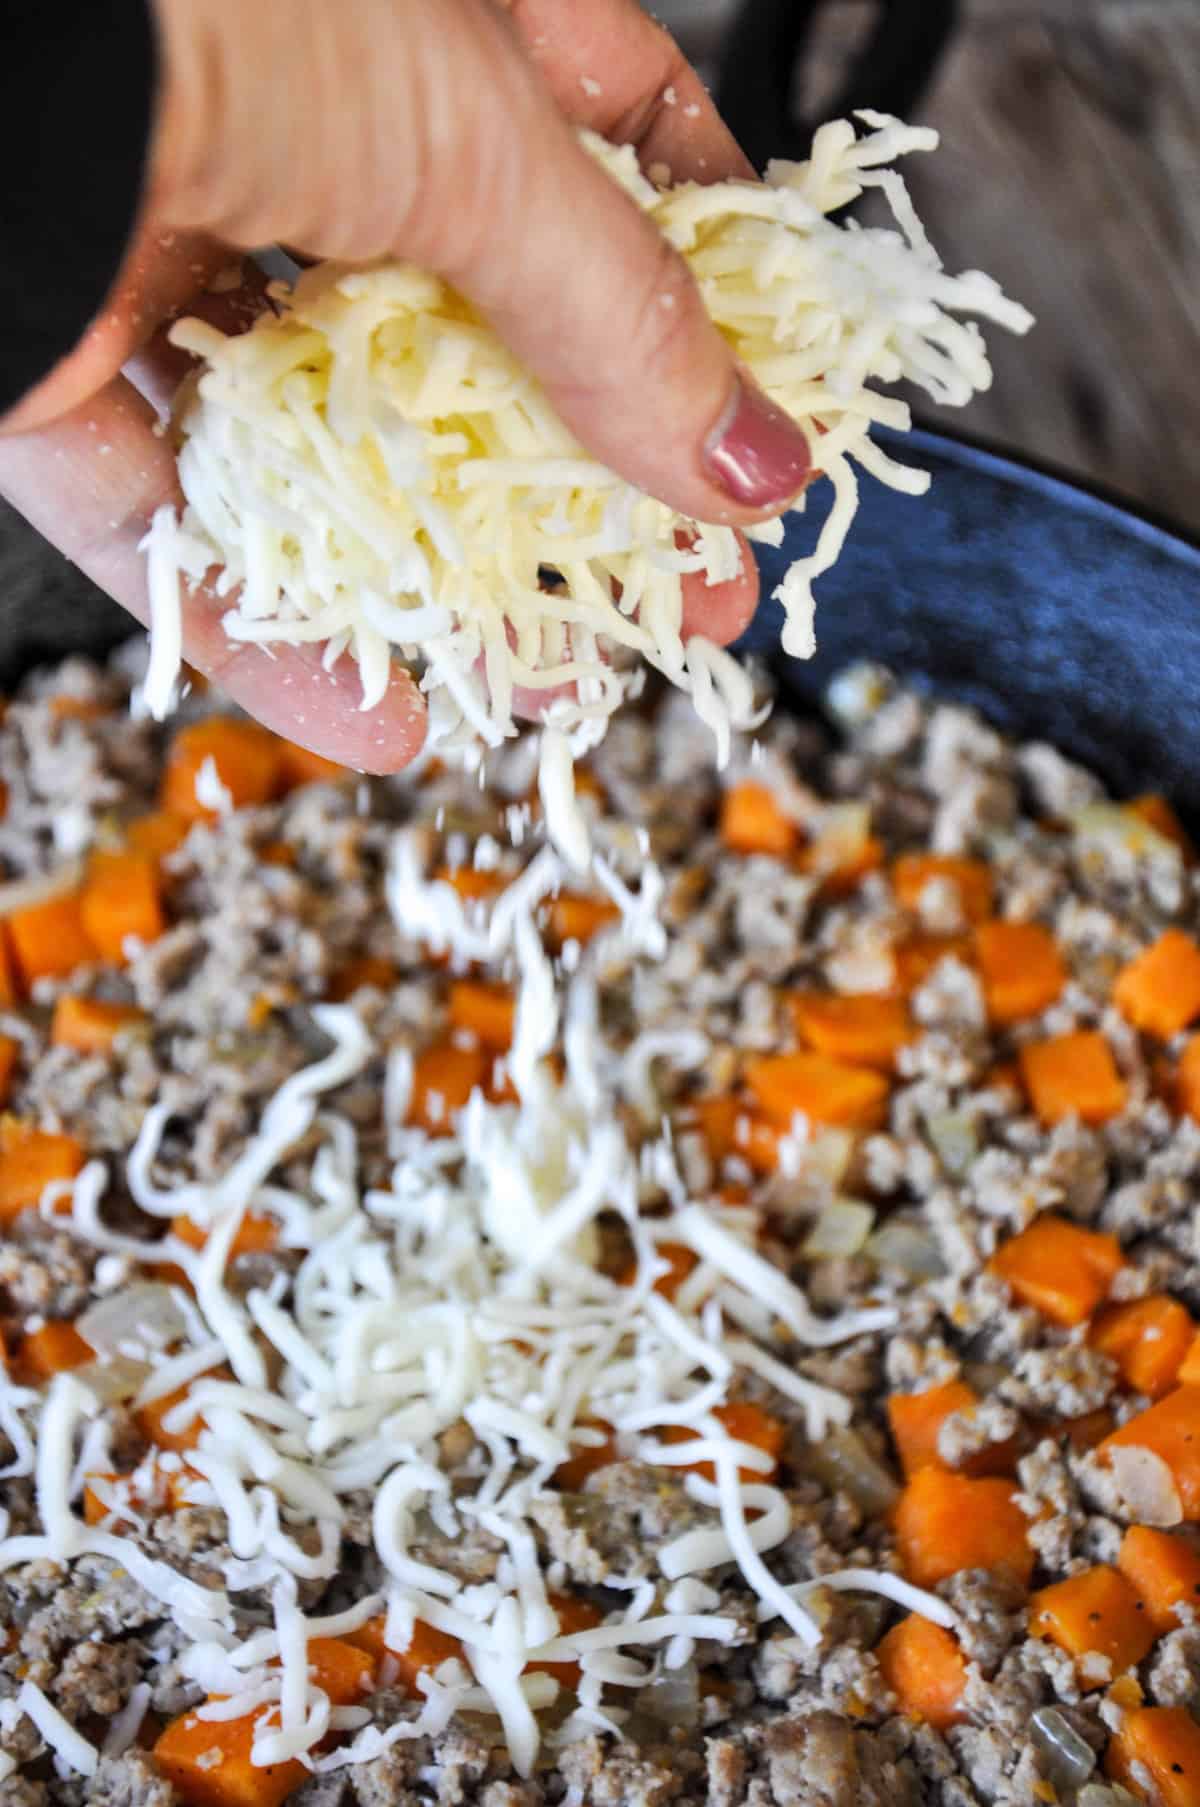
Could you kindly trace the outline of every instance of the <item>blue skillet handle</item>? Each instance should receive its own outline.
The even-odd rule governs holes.
[[[717,92],[719,110],[756,168],[761,170],[772,156],[799,161],[807,157],[813,131],[823,120],[798,118],[792,107],[796,68],[804,53],[821,0],[744,0],[727,34],[722,53]],[[875,0],[878,15],[872,32],[848,68],[842,88],[826,111],[827,118],[839,118],[863,106],[906,118],[913,112],[933,75],[957,19],[958,0]]]

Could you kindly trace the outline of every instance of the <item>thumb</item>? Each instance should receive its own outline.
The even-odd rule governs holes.
[[[689,516],[712,522],[744,522],[779,511],[801,491],[812,472],[805,433],[739,369],[728,344],[713,323],[684,261],[652,222],[582,146],[532,72],[496,72],[474,86],[470,134],[481,155],[447,159],[432,174],[455,183],[455,192],[442,195],[428,260],[476,304],[518,359],[537,376],[562,419],[591,451],[625,479]],[[493,172],[464,182],[463,170]]]

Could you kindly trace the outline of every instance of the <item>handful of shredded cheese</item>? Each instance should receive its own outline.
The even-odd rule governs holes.
[[[725,753],[730,728],[751,720],[751,688],[736,662],[709,640],[681,637],[683,573],[698,570],[713,584],[737,574],[741,553],[732,529],[686,518],[622,481],[578,445],[534,382],[457,292],[412,265],[389,263],[357,270],[327,263],[307,271],[246,334],[228,337],[193,318],[178,322],[170,337],[206,366],[177,405],[185,515],[159,509],[148,537],[153,653],[145,694],[155,714],[168,711],[179,658],[179,574],[195,580],[219,564],[227,635],[242,641],[324,642],[329,665],[348,650],[360,665],[364,709],[384,695],[393,653],[419,665],[430,705],[430,744],[494,746],[513,733],[513,688],[574,689],[551,704],[547,762],[596,744],[642,658],[690,694]],[[853,459],[885,483],[917,495],[928,475],[894,463],[869,437],[873,423],[908,428],[908,405],[868,386],[910,380],[939,402],[963,405],[992,381],[984,340],[970,313],[1024,333],[1033,319],[983,274],[946,275],[891,164],[899,154],[936,148],[937,134],[864,111],[862,138],[848,120],[823,126],[805,163],[774,162],[764,180],[656,188],[641,175],[634,152],[585,135],[589,148],[687,260],[713,319],[766,393],[804,427],[834,499],[812,554],[793,563],[777,592],[785,610],[784,651],[805,658],[814,650],[812,581],[835,562],[858,504]],[[828,217],[871,187],[883,190],[897,228],[863,230]],[[778,545],[783,527],[776,519],[753,535]]]

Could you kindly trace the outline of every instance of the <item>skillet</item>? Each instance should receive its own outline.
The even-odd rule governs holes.
[[[785,704],[810,710],[833,674],[851,659],[877,659],[932,692],[974,703],[998,724],[1026,738],[1044,738],[1098,771],[1118,793],[1164,789],[1193,823],[1200,825],[1200,546],[1108,499],[965,441],[917,431],[889,443],[899,458],[932,471],[932,492],[915,500],[862,478],[860,510],[839,564],[817,583],[817,657],[807,664],[779,653],[780,609],[769,597],[787,561],[811,546],[825,504],[818,484],[805,514],[790,517],[783,549],[758,548],[765,598],[740,647],[764,657],[777,671]],[[130,632],[129,617],[47,547],[33,559],[20,538],[0,548],[0,686],[10,687],[33,665],[74,652],[102,657]]]

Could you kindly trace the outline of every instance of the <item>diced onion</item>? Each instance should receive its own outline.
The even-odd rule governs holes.
[[[819,1444],[810,1445],[803,1455],[802,1462],[805,1470],[830,1489],[845,1492],[869,1516],[880,1516],[891,1509],[899,1490],[891,1475],[872,1453],[859,1433],[851,1429],[835,1427],[828,1430]]]
[[[1137,857],[1179,856],[1178,848],[1127,806],[1111,802],[1092,802],[1079,809],[1070,819],[1071,830],[1077,839],[1113,843]]]
[[[865,1251],[879,1266],[896,1268],[909,1277],[923,1279],[944,1277],[947,1271],[936,1242],[929,1231],[908,1221],[893,1219],[886,1223],[868,1239]]]
[[[813,1259],[829,1259],[854,1256],[863,1246],[874,1224],[874,1210],[858,1200],[836,1198],[822,1211],[803,1245],[802,1254]]]
[[[979,1152],[978,1138],[974,1122],[966,1113],[950,1111],[932,1113],[927,1116],[926,1123],[930,1138],[945,1170],[955,1178],[966,1174]]]
[[[102,1406],[122,1403],[135,1397],[152,1370],[148,1364],[127,1359],[119,1355],[109,1360],[88,1363],[75,1371],[76,1379],[89,1390]]]
[[[1074,1788],[1085,1782],[1095,1768],[1096,1756],[1091,1747],[1056,1708],[1044,1706],[1034,1712],[1030,1721],[1031,1739],[1045,1762],[1048,1780],[1068,1788]]]
[[[157,1345],[164,1348],[184,1337],[187,1328],[182,1312],[170,1288],[161,1282],[148,1282],[126,1288],[101,1300],[87,1310],[78,1321],[77,1328],[81,1336],[100,1354],[118,1354],[132,1342]]]

